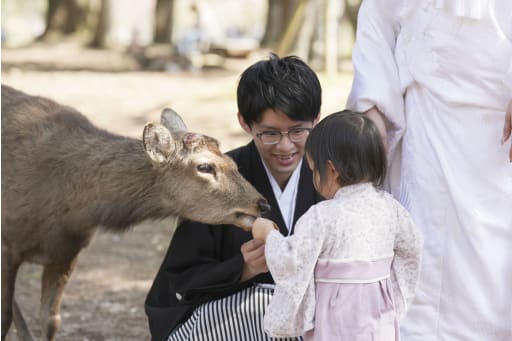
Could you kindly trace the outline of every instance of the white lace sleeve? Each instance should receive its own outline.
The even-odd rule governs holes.
[[[398,317],[402,318],[405,314],[414,297],[416,285],[418,281],[419,275],[421,257],[422,239],[409,214],[400,204],[396,203],[398,207],[398,231],[395,240],[394,250],[395,254],[392,266],[392,278],[394,297]]]
[[[316,262],[321,251],[324,238],[323,224],[319,224],[316,210],[314,206],[300,218],[295,227],[295,234],[289,237],[284,237],[275,230],[267,238],[265,249],[265,256],[268,267],[276,283],[274,294],[266,311],[264,322],[265,332],[274,337],[298,336],[313,328],[313,323],[315,308],[314,273]]]

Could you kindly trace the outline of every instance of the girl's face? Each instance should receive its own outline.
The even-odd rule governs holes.
[[[306,157],[309,166],[313,174],[314,188],[326,199],[332,199],[337,191],[340,189],[339,177],[340,175],[330,160],[327,161],[327,165],[325,177],[327,177],[321,181],[319,172],[315,168],[313,163],[309,156]]]

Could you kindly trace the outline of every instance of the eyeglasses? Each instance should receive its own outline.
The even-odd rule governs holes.
[[[261,140],[263,144],[270,145],[278,144],[281,140],[284,135],[287,135],[290,141],[297,143],[305,141],[310,132],[313,128],[304,128],[300,127],[302,128],[297,128],[291,129],[287,132],[275,131],[264,131],[255,135]]]

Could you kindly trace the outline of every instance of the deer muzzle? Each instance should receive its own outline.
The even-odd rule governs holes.
[[[264,216],[270,213],[271,209],[271,207],[265,199],[262,199],[258,202],[258,206],[260,210],[260,214],[263,216]]]

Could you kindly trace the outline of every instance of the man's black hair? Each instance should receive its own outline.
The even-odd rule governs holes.
[[[319,115],[321,104],[321,86],[316,74],[309,66],[296,56],[289,56],[281,58],[272,53],[268,60],[260,61],[247,68],[242,74],[238,83],[237,96],[238,110],[248,125],[259,121],[263,112],[268,109],[283,111],[291,120],[312,121]]]

